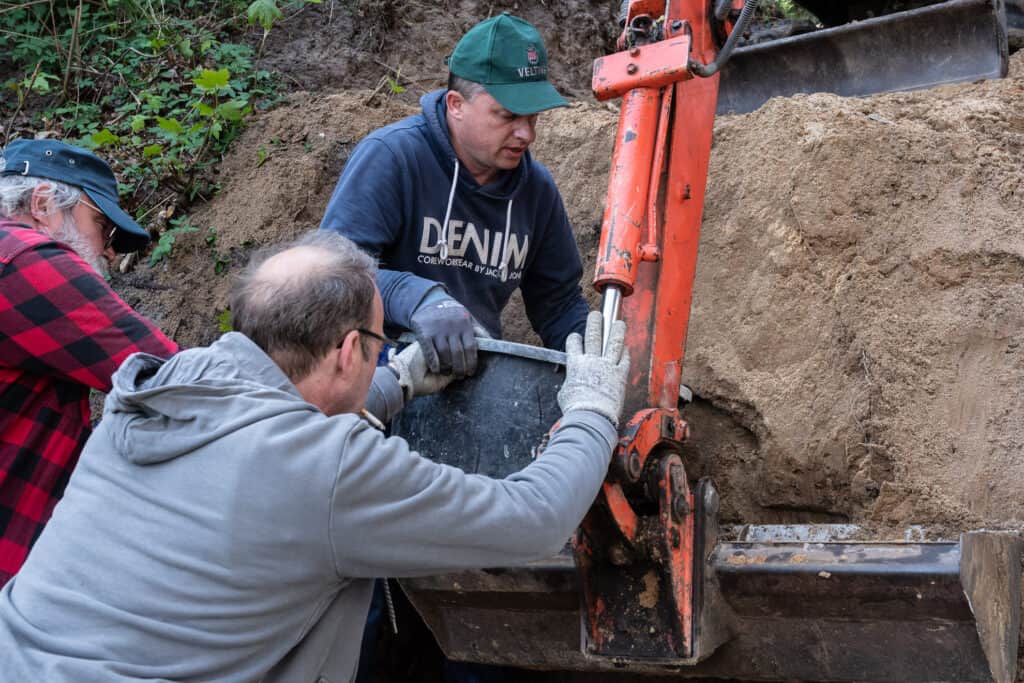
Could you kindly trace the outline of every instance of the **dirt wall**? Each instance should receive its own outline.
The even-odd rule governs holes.
[[[951,527],[1018,526],[1023,516],[1024,358],[1019,347],[1024,333],[1024,143],[1024,55],[1016,56],[1011,79],[854,100],[822,95],[775,100],[747,117],[724,117],[717,125],[695,292],[685,380],[715,408],[729,414],[755,437],[758,457],[743,465],[760,483],[748,492],[766,509],[819,511],[844,518],[890,525],[917,523]]]

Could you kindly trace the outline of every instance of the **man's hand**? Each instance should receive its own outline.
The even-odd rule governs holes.
[[[398,375],[399,384],[402,388],[406,403],[414,397],[435,393],[445,388],[455,378],[449,374],[440,374],[429,372],[421,346],[418,342],[414,342],[398,353],[391,356],[388,364]]]
[[[563,414],[575,410],[588,410],[599,413],[617,426],[623,405],[625,388],[629,366],[629,353],[624,350],[625,324],[622,320],[614,322],[611,329],[606,352],[602,353],[602,314],[595,311],[590,313],[587,319],[585,349],[583,341],[578,333],[570,334],[566,342],[566,378],[558,394],[558,402]]]
[[[452,374],[458,379],[475,373],[477,365],[477,345],[474,329],[474,319],[467,309],[453,298],[445,296],[441,299],[426,303],[414,312],[411,317],[411,327],[420,345],[429,370],[434,373]]]

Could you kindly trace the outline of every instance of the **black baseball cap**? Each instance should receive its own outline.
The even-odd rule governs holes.
[[[116,226],[112,243],[114,250],[120,253],[137,251],[145,247],[150,241],[149,233],[119,207],[117,181],[109,165],[94,154],[84,149],[55,140],[48,139],[40,140],[17,139],[9,143],[3,150],[3,166],[2,175],[19,175],[45,178],[80,188]]]

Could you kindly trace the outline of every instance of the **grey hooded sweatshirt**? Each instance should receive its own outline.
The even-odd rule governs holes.
[[[306,682],[350,680],[354,674],[374,576],[402,577],[525,562],[558,553],[595,498],[608,466],[617,431],[602,416],[582,410],[566,413],[543,455],[522,471],[498,481],[420,458],[402,439],[386,437],[353,414],[328,417],[305,401],[272,360],[243,335],[230,332],[210,347],[185,351],[166,361],[142,353],[131,356],[115,376],[102,421],[85,448],[64,497],[19,574],[0,591],[0,682],[119,683],[130,681]]]

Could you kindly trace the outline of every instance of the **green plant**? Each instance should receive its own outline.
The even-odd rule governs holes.
[[[248,24],[253,27],[257,22],[262,27],[263,33],[257,55],[257,61],[261,55],[265,45],[266,39],[274,23],[283,18],[284,15],[278,6],[276,0],[253,0],[247,9]],[[314,4],[320,4],[323,0],[303,0],[306,2]]]
[[[231,313],[230,309],[226,309],[217,315],[218,323],[218,330],[222,333],[230,332],[233,331],[233,327],[231,323]]]
[[[149,265],[153,266],[172,255],[174,245],[179,237],[185,234],[196,232],[200,229],[191,225],[187,216],[184,216],[176,219],[171,219],[170,223],[173,227],[165,231],[160,237],[157,244],[153,249],[149,257]]]
[[[130,210],[178,192],[191,199],[216,190],[205,170],[221,156],[241,131],[247,116],[256,109],[270,106],[276,99],[275,83],[268,72],[257,69],[252,48],[233,37],[244,28],[248,0],[50,0],[42,1],[0,0],[0,34],[6,38],[3,60],[10,75],[0,91],[0,114],[6,122],[5,139],[46,129],[82,146],[100,150],[119,174],[123,204]]]
[[[220,275],[224,274],[230,266],[230,259],[222,254],[214,252],[214,270],[215,274]]]

